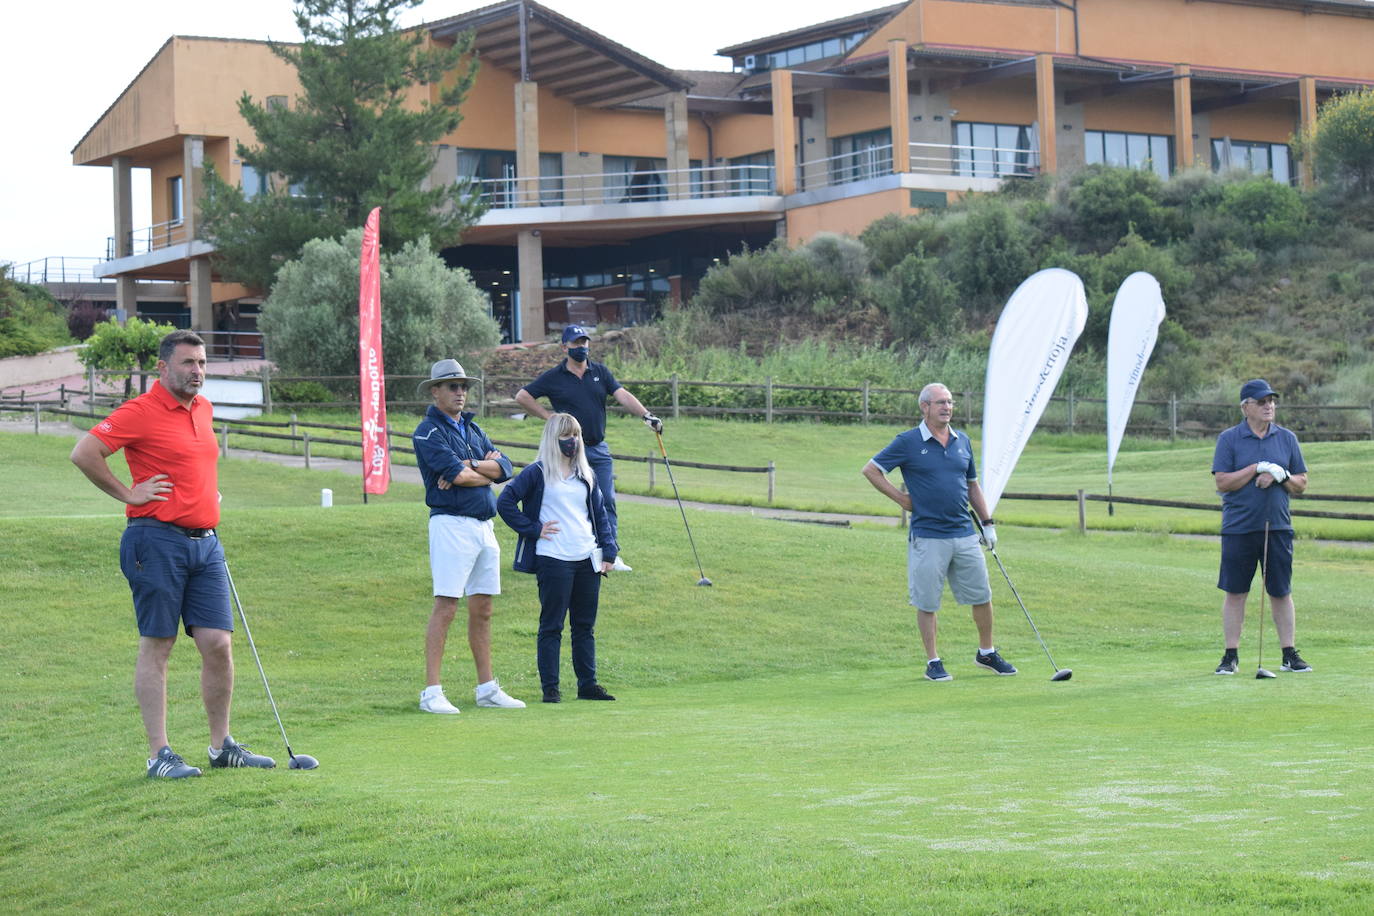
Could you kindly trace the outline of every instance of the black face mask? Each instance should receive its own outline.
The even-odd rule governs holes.
[[[560,450],[564,456],[571,458],[576,454],[577,446],[577,437],[570,437],[568,438],[560,438],[558,442]]]
[[[569,357],[579,363],[588,361],[589,351],[589,347],[570,347],[567,352]]]

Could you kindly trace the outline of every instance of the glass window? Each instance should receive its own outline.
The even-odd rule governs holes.
[[[831,183],[841,183],[862,180],[892,173],[892,144],[890,127],[832,139]]]
[[[840,54],[842,50],[842,40],[838,38],[824,40],[822,44],[822,49],[821,56],[826,57],[834,56]]]
[[[1242,169],[1258,175],[1268,174],[1276,181],[1287,184],[1293,184],[1291,157],[1288,145],[1220,138],[1212,140],[1212,171],[1227,169]]]
[[[727,180],[728,194],[750,196],[772,194],[775,185],[774,162],[774,152],[769,150],[749,155],[731,158],[729,162],[729,172]]]
[[[1172,160],[1172,136],[1089,130],[1084,132],[1085,142],[1085,160],[1088,164],[1101,163],[1115,166],[1151,169],[1162,178],[1169,178]]]
[[[169,222],[174,225],[180,225],[183,220],[183,181],[182,176],[175,176],[168,179]]]
[[[603,156],[603,199],[607,202],[622,203],[666,199],[666,158]]]
[[[969,122],[955,122],[953,126],[955,148],[956,174],[974,177],[994,178],[1029,174],[1038,163],[1038,155],[1035,133],[1031,125],[1016,125]]]
[[[245,199],[250,200],[254,199],[261,195],[268,193],[269,189],[265,176],[252,166],[244,163],[241,168],[241,188]]]
[[[562,153],[540,153],[539,157],[540,177],[540,188],[539,192],[541,205],[550,206],[558,206],[563,204],[563,185],[562,174],[563,164]]]

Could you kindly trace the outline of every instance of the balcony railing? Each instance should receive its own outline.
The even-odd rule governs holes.
[[[471,182],[491,209],[502,209],[527,206],[568,206],[631,203],[660,200],[726,198],[774,194],[773,166],[763,165],[723,165],[674,170],[664,169],[577,175],[547,176],[525,179],[510,177],[491,179],[475,179]]]
[[[146,254],[156,250],[187,242],[190,238],[184,220],[174,220],[132,230],[129,235],[130,250],[127,256],[134,256]],[[116,259],[116,238],[112,236],[107,238],[106,260]]]
[[[56,256],[32,261],[22,264],[10,264],[9,275],[15,281],[39,285],[53,284],[95,283],[104,280],[94,275],[94,267],[102,261],[95,257],[76,257]]]

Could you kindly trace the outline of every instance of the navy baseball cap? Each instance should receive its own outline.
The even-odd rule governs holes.
[[[589,338],[592,336],[590,331],[581,325],[569,324],[563,330],[561,339],[563,343],[568,343],[576,340],[580,338]]]
[[[1268,382],[1262,379],[1253,379],[1243,384],[1239,397],[1242,403],[1252,399],[1257,401],[1272,395],[1277,397],[1278,393],[1271,388]]]

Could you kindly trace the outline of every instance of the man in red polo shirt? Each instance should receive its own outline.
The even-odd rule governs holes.
[[[132,591],[140,638],[134,686],[149,742],[148,777],[182,778],[201,774],[170,749],[166,731],[166,687],[168,662],[180,625],[195,642],[202,658],[201,689],[210,729],[209,763],[213,767],[274,767],[274,761],[234,742],[228,731],[234,674],[231,648],[232,614],[224,557],[214,529],[219,520],[217,477],[218,446],[214,435],[212,406],[199,392],[205,378],[206,356],[203,340],[191,331],[172,331],[161,340],[157,365],[159,379],[147,393],[123,404],[77,443],[70,460],[102,491],[126,504],[127,526],[121,542],[120,563]],[[134,486],[127,486],[114,475],[107,462],[122,447]]]

